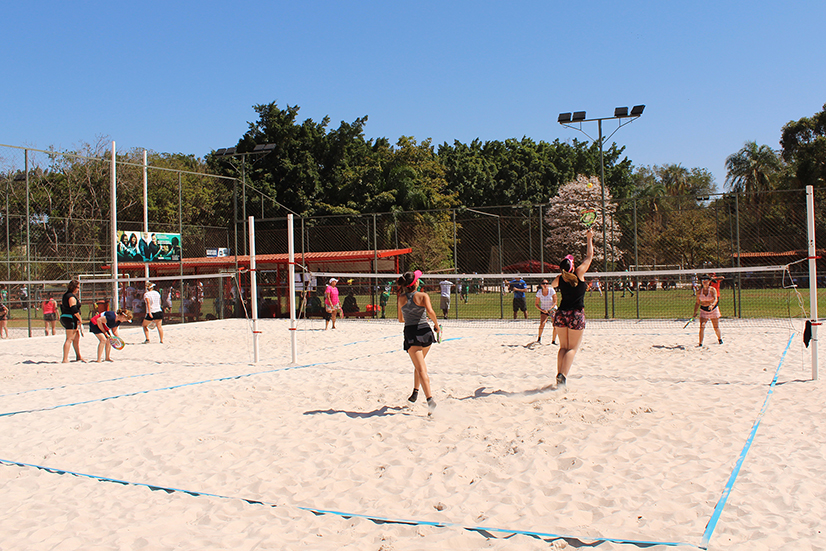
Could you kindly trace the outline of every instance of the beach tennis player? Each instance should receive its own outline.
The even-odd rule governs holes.
[[[541,339],[547,319],[557,310],[557,299],[556,292],[547,279],[541,281],[540,287],[536,294],[535,303],[535,307],[540,311],[540,324],[536,343],[541,345]],[[551,344],[556,344],[557,328],[553,326],[553,331]]]
[[[63,345],[63,363],[68,363],[69,350],[73,347],[75,351],[77,361],[84,361],[79,349],[79,342],[82,331],[82,319],[79,301],[74,293],[79,289],[80,285],[78,280],[73,280],[68,283],[67,290],[62,297],[60,322],[66,332],[66,339]]]
[[[436,403],[432,396],[431,388],[425,360],[430,347],[437,339],[428,322],[428,318],[433,321],[436,332],[441,332],[437,316],[432,307],[429,295],[423,292],[419,292],[418,288],[422,272],[418,270],[414,272],[405,272],[397,281],[397,311],[398,321],[405,324],[404,329],[404,350],[408,352],[414,366],[414,386],[411,396],[407,399],[411,404],[416,403],[420,386],[425,395],[430,416],[436,407]]]
[[[143,298],[146,314],[142,323],[142,327],[145,335],[144,345],[150,343],[149,334],[149,328],[150,324],[154,323],[158,331],[160,344],[163,344],[164,334],[162,324],[164,316],[160,293],[155,290],[155,286],[152,282],[147,282],[146,287],[146,291]]]
[[[717,289],[711,284],[711,280],[709,276],[705,274],[701,276],[701,287],[697,293],[696,298],[693,317],[696,317],[699,309],[700,313],[699,340],[698,347],[703,347],[704,333],[706,323],[711,320],[719,344],[723,344],[721,333],[719,326],[720,311],[718,306],[719,296]]]
[[[559,340],[560,349],[558,353],[556,382],[558,388],[566,388],[568,375],[582,340],[586,324],[586,320],[584,312],[584,296],[587,290],[587,284],[584,280],[584,276],[590,266],[594,254],[593,241],[593,232],[589,227],[586,231],[587,244],[585,257],[580,265],[575,268],[573,255],[567,255],[560,263],[561,274],[554,279],[551,285],[559,289],[562,296],[558,309],[554,315],[553,324],[557,329]]]
[[[118,337],[118,326],[122,323],[131,321],[133,316],[131,311],[123,309],[118,309],[117,312],[107,311],[95,315],[90,321],[90,332],[96,336],[99,340],[97,352],[97,362],[100,363],[105,349],[105,361],[112,361],[110,356],[112,345],[108,337],[112,334]]]
[[[332,320],[332,328],[336,329],[336,315],[339,313],[343,313],[339,298],[339,291],[337,287],[338,280],[335,278],[331,278],[328,283],[325,290],[325,310],[329,317],[325,319],[325,330],[329,327],[330,317]]]

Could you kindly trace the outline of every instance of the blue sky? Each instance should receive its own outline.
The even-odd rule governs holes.
[[[586,110],[589,118],[611,116],[615,106],[647,105],[643,117],[613,135],[636,166],[673,163],[710,169],[721,189],[725,179],[725,159],[750,139],[777,149],[783,124],[820,111],[826,101],[826,38],[822,31],[826,1],[786,2],[695,1],[691,2],[424,1],[414,2],[315,1],[291,2],[48,2],[36,1],[5,3],[2,10],[3,85],[0,89],[0,143],[37,148],[73,149],[104,136],[116,141],[119,150],[137,148],[202,156],[214,149],[234,145],[256,118],[253,104],[300,105],[299,119],[331,117],[330,127],[367,115],[366,138],[387,137],[393,144],[402,134],[435,143],[529,137],[537,141],[587,139],[556,123],[559,112]],[[583,127],[596,137],[596,122]],[[608,120],[606,135],[617,126]]]

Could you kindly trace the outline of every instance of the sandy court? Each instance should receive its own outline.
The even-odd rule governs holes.
[[[641,548],[630,541],[698,546],[758,417],[759,426],[711,537],[710,549],[826,549],[826,422],[822,381],[811,382],[810,354],[789,329],[722,322],[724,346],[707,327],[706,347],[696,348],[697,328],[676,323],[592,323],[573,368],[566,392],[552,390],[557,350],[546,327],[545,344],[532,350],[523,346],[535,338],[536,325],[512,324],[486,328],[447,322],[446,342],[433,346],[427,360],[438,408],[430,419],[422,397],[412,409],[405,406],[412,387],[412,364],[401,348],[401,324],[344,320],[327,332],[319,320],[299,326],[299,363],[290,366],[288,321],[262,320],[261,362],[253,364],[251,329],[246,321],[230,320],[166,327],[165,344],[131,344],[113,355],[116,363],[59,363],[63,336],[0,341],[0,459],[27,466],[0,464],[0,549],[370,549],[381,550],[458,549]],[[84,357],[95,358],[96,340],[88,334],[81,342]],[[128,344],[144,340],[139,327],[120,331]],[[117,480],[122,483],[57,473],[55,469]],[[760,415],[779,365],[779,374],[764,415]]]

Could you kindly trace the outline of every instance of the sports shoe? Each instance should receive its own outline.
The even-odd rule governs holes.
[[[560,390],[567,390],[566,378],[564,374],[558,373],[556,379],[557,384],[557,388]]]
[[[435,400],[431,397],[427,399],[428,413],[428,416],[431,416],[435,410],[436,406],[436,404]]]

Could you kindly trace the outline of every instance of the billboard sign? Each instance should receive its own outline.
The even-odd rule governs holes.
[[[206,257],[226,257],[230,255],[230,248],[206,248]]]
[[[177,233],[139,232],[135,231],[118,231],[117,257],[119,262],[181,262],[181,234]]]

